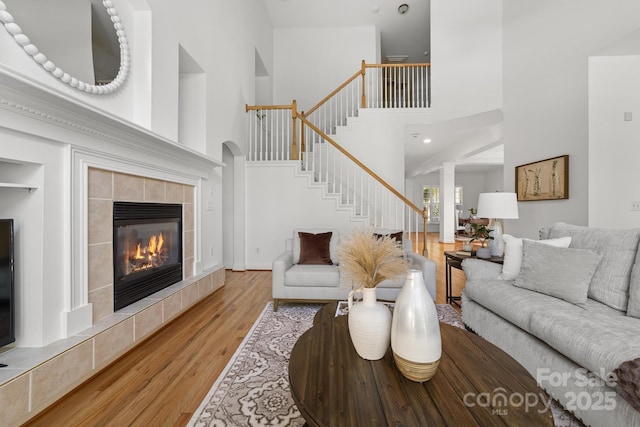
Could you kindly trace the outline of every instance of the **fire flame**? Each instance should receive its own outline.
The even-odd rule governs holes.
[[[163,262],[164,260],[156,259],[162,257],[162,251],[164,244],[164,238],[162,232],[158,235],[160,236],[152,235],[149,240],[146,248],[141,247],[140,243],[137,244],[135,255],[132,256],[133,260],[141,260],[148,259],[148,265],[146,260],[144,264],[137,264],[137,266],[134,270],[149,268],[155,266],[159,262]]]
[[[155,255],[159,253],[161,251],[164,241],[162,233],[161,232],[158,238],[154,235],[150,238],[148,246],[148,251],[151,255]]]

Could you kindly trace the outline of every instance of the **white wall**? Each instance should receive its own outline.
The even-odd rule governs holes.
[[[405,176],[405,137],[407,125],[428,124],[431,120],[431,116],[423,111],[370,109],[360,109],[358,117],[349,117],[347,126],[338,127],[334,140],[401,193],[403,192]]]
[[[589,59],[589,211],[588,223],[591,226],[609,228],[640,228],[640,211],[631,211],[631,201],[640,201],[640,169],[637,164],[640,157],[640,86],[640,55],[608,56],[593,57]],[[632,121],[625,121],[624,116],[626,112],[632,113]]]
[[[431,92],[434,117],[439,121],[502,108],[502,0],[485,0],[480,2],[473,0],[431,0]]]
[[[500,192],[504,191],[504,167],[500,167],[496,167],[495,169],[485,173],[484,175],[485,179],[484,192]]]
[[[565,154],[569,154],[569,200],[519,203],[520,219],[509,224],[510,231],[526,237],[537,238],[539,229],[558,221],[587,225],[589,204],[588,139],[588,58],[637,29],[640,12],[640,2],[632,0],[620,0],[613,6],[598,0],[544,0],[533,2],[526,0],[510,0],[504,2],[504,111],[505,171],[504,175],[505,191],[514,191],[514,166]]]
[[[334,228],[339,230],[342,235],[347,235],[354,227],[363,225],[361,221],[351,219],[351,210],[336,211],[337,203],[333,197],[324,197],[321,187],[309,188],[309,179],[305,176],[295,176],[296,161],[278,163],[247,163],[246,172],[246,185],[247,191],[246,210],[247,214],[246,225],[246,265],[248,269],[271,269],[273,259],[285,250],[285,239],[292,236],[293,228]]]
[[[360,69],[362,60],[374,64],[379,56],[376,27],[345,27],[338,28],[276,29],[274,33],[274,65],[273,70],[274,104],[289,104],[295,99],[298,104],[298,111],[306,111],[313,107],[332,91],[337,88]]]

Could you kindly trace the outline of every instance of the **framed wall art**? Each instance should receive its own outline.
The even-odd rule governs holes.
[[[552,200],[561,199],[568,199],[569,195],[569,155],[563,155],[556,157],[547,159],[526,164],[515,167],[515,185],[518,201]]]

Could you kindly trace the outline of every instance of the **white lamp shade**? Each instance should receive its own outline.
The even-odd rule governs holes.
[[[480,193],[478,199],[477,216],[481,218],[502,219],[515,219],[519,218],[516,193],[498,192],[494,192],[490,193]]]

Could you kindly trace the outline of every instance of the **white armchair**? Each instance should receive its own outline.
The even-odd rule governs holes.
[[[345,300],[351,289],[340,286],[340,275],[335,254],[340,237],[339,232],[334,229],[294,229],[292,238],[285,240],[285,251],[272,262],[272,295],[274,302],[274,311],[278,310],[279,301],[300,302],[325,302],[335,300]],[[330,250],[332,264],[300,264],[300,240],[298,232],[314,233],[312,234],[331,232]],[[411,251],[411,240],[404,240],[403,245],[411,267],[422,271],[427,288],[435,301],[436,295],[436,263],[418,254]],[[378,285],[378,298],[382,300],[394,301],[404,284],[404,278],[395,281],[387,280]]]

